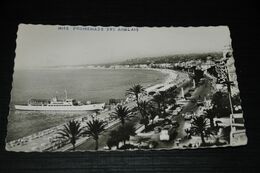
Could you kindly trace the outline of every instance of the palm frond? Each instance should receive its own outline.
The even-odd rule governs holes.
[[[96,119],[98,120],[93,120],[88,122],[86,126],[86,130],[82,133],[85,134],[86,134],[94,138],[95,139],[97,139],[100,134],[104,131],[107,124],[103,121]]]
[[[123,125],[124,123],[124,119],[128,116],[130,112],[128,108],[125,106],[119,105],[115,108],[115,112],[114,110],[113,115],[114,115],[120,118],[121,121]]]
[[[144,92],[144,90],[143,86],[140,85],[140,84],[136,84],[134,85],[126,91],[126,95],[137,95],[143,92]]]
[[[209,124],[207,120],[208,119],[203,118],[205,117],[199,116],[201,117],[194,117],[192,123],[191,122],[192,127],[191,125],[191,129],[194,133],[198,133],[196,134],[204,132],[209,126]]]
[[[64,128],[62,129],[60,129],[57,133],[58,136],[56,137],[59,139],[63,139],[70,140],[72,144],[76,142],[74,141],[79,138],[79,137],[82,133],[81,134],[82,130],[82,127],[79,126],[81,126],[80,122],[72,120],[70,121],[62,127]]]

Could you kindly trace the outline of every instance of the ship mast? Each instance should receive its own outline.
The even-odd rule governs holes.
[[[67,93],[66,89],[64,90],[65,94],[65,100],[67,100]]]

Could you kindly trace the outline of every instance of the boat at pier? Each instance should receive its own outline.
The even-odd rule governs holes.
[[[76,99],[71,99],[67,98],[67,91],[66,93],[65,91],[66,95],[65,99],[60,99],[60,100],[56,97],[53,98],[49,100],[41,99],[29,99],[27,105],[15,105],[15,109],[17,110],[36,111],[82,111],[99,110],[103,110],[105,106],[105,103],[100,103],[92,104],[89,102],[85,104],[75,100]]]

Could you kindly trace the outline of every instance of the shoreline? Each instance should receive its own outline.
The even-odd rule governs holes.
[[[10,102],[9,109],[9,114],[8,118],[9,122],[9,126],[13,129],[17,127],[11,124],[20,123],[13,117],[25,117],[26,120],[31,118],[30,114],[34,115],[33,117],[39,116],[40,121],[36,122],[35,118],[33,118],[32,121],[33,124],[39,125],[42,118],[40,118],[45,113],[49,120],[52,119],[51,116],[53,112],[49,113],[50,112],[41,111],[43,112],[37,111],[36,112],[30,111],[18,111],[14,109],[14,104],[20,104],[22,105],[27,103],[25,102],[14,102],[11,98]],[[16,140],[30,135],[32,133],[27,133],[30,131],[26,130],[24,131],[26,132],[20,132],[16,130],[10,130],[10,132],[14,132],[9,134],[11,135],[7,135],[6,139],[8,142]],[[153,86],[156,84],[164,82],[169,76],[167,75],[161,75],[160,73],[161,78],[157,78],[154,81],[152,77],[149,83],[144,82],[145,89],[149,86]],[[32,130],[32,131],[29,132],[36,133],[55,126],[58,126],[57,122],[54,120],[55,121],[52,126],[49,125],[44,128],[42,128],[46,126],[45,125],[41,128],[35,127],[37,128],[33,128],[33,126],[30,126]],[[144,69],[138,68],[138,70],[144,74],[144,75],[148,73],[148,74],[159,70],[151,69]],[[137,68],[125,68],[131,75],[130,71],[136,70]],[[69,114],[68,115],[76,114],[80,114],[82,113],[74,112],[65,112]],[[124,101],[125,101],[126,97],[123,93],[122,97],[118,98]],[[56,116],[56,113],[59,115],[58,118],[62,112],[62,111],[59,112],[55,112],[53,116]],[[103,69],[106,70],[113,71],[118,69]],[[108,99],[102,101],[106,102],[108,105]],[[22,126],[18,125],[21,130],[22,130]],[[126,92],[123,89],[122,92]],[[83,100],[79,100],[83,102],[85,101]],[[89,115],[92,113],[86,113]],[[79,117],[78,115],[74,118]],[[147,70],[151,70],[152,71],[147,71]],[[123,70],[125,69],[120,68]],[[143,83],[140,84],[143,85]],[[131,87],[131,85],[128,86]],[[70,118],[73,119],[73,117]],[[109,97],[112,98],[114,97]]]
[[[174,86],[178,87],[179,85],[185,81],[189,77],[187,73],[179,72],[174,70],[168,69],[163,69],[149,68],[149,69],[161,72],[161,73],[168,74],[168,75],[164,81],[163,83],[157,84],[149,87],[145,89],[148,92],[152,92],[164,91]]]
[[[184,79],[185,82],[185,78],[183,78],[184,73],[168,69],[164,69],[146,68],[125,68],[128,69],[134,69],[151,70],[158,71],[160,72],[169,75],[165,77],[165,79],[161,83],[146,87],[145,90],[148,91],[150,90],[157,91],[169,88],[175,85],[176,86],[180,84]],[[12,148],[7,147],[9,144],[23,141],[27,141],[29,142],[28,139],[33,138],[33,139],[30,140],[34,140],[34,138],[32,137],[41,138],[50,138],[49,134],[55,135],[56,130],[63,126],[63,125],[67,123],[64,123],[57,125],[31,134],[11,141],[6,142],[6,149],[10,148],[10,151],[13,151]],[[99,118],[107,121],[109,117],[109,112],[112,112],[114,108],[110,109],[112,110],[102,110],[99,116]],[[76,120],[79,120],[84,118],[89,119],[93,116],[93,113],[89,113],[88,115],[85,115],[81,117],[76,118]],[[126,104],[132,105],[136,103],[132,101],[131,101],[127,103]],[[127,97],[123,99],[124,101],[122,102],[126,102]],[[46,142],[46,139],[41,139]],[[30,144],[28,143],[27,143],[28,146]],[[41,147],[45,147],[43,146],[38,146]],[[22,150],[17,150],[20,151],[24,151]],[[121,68],[119,69],[124,69],[122,68]],[[160,87],[160,89],[157,88]],[[108,122],[111,123],[111,121]]]
[[[158,73],[158,70],[157,70],[150,68],[102,68],[97,67],[93,68],[83,68],[77,69],[79,68],[63,69],[54,69],[57,71],[61,71],[62,74],[63,72],[62,70],[66,73],[72,70],[85,72],[84,70],[103,71],[106,73],[106,71],[111,71],[112,76],[113,75],[112,71],[113,72],[120,73],[121,70],[131,74],[132,74],[133,72],[136,77],[135,71],[137,71],[137,75],[141,74],[140,75],[140,79],[131,77],[132,81],[131,79],[131,83],[123,83],[123,87],[127,89],[131,87],[133,85],[131,84],[139,83],[144,86],[146,87],[155,85],[156,84],[161,83],[169,76],[166,76],[165,73]],[[19,96],[18,90],[17,87],[13,87],[10,100],[9,107],[12,112],[14,110],[14,106],[15,104],[20,105],[26,105],[28,100],[32,98],[37,99],[43,99],[50,100],[54,96],[56,95],[62,99],[64,97],[63,92],[64,89],[68,89],[69,87],[59,89],[51,90],[47,93],[42,92],[30,94],[30,91],[25,90],[28,94],[23,94],[23,97]],[[121,94],[111,95],[108,97],[105,95],[104,97],[94,96],[91,94],[91,102],[99,103],[103,103],[104,102],[108,103],[109,99],[124,99],[125,97],[125,93]],[[89,100],[88,95],[85,96],[87,97],[80,97],[83,95],[78,95],[77,92],[71,91],[73,92],[68,92],[72,98],[76,99],[76,100],[84,102]],[[96,91],[100,91],[99,90],[93,90],[93,88],[92,87],[90,91],[86,87],[84,93]],[[153,77],[149,77],[150,76],[150,72],[146,73],[147,69],[151,71],[151,76],[155,76]],[[109,85],[107,89],[111,90],[114,88],[108,88],[111,86]],[[148,80],[142,78],[146,78],[148,74],[148,79]],[[120,91],[124,92],[126,91],[122,90]],[[120,70],[119,72],[115,71]],[[90,78],[93,80],[95,79]]]

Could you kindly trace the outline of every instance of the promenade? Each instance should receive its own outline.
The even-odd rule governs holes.
[[[148,88],[145,90],[148,92],[152,91],[155,92],[162,91],[161,85],[165,86],[165,90],[166,90],[173,86],[181,87],[184,83],[189,81],[189,77],[187,73],[178,72],[166,69],[163,69],[164,71],[164,73],[173,73],[167,77],[169,78],[167,78],[164,82],[166,83],[156,85]],[[95,146],[95,142],[92,138],[88,138],[88,139],[82,142],[78,142],[76,149],[77,151],[94,150]],[[100,138],[99,139],[99,149],[103,150],[106,145],[106,142],[109,137],[109,135],[110,131],[114,130],[119,127],[120,123],[118,123],[101,134]],[[128,118],[127,117],[126,122],[130,122],[134,124],[139,127],[142,126],[139,124],[140,116],[139,118],[137,114],[135,117]],[[136,102],[131,102],[124,105],[131,109],[132,108],[136,106]],[[141,100],[145,100],[148,101],[153,98],[152,97],[147,95],[143,95],[145,96],[142,96]],[[157,70],[161,70],[162,69],[157,69]],[[72,145],[71,147],[68,148],[72,148]]]
[[[54,142],[57,135],[57,131],[63,128],[65,123],[58,126],[53,127],[19,139],[11,141],[6,144],[6,150],[11,151],[18,151],[29,152],[34,151],[38,152],[43,151],[65,151],[71,149],[72,146],[69,144],[64,145],[66,146],[61,146]],[[177,72],[172,70],[166,69],[151,69],[154,70],[159,71],[168,75],[166,79],[163,83],[153,86],[146,88],[146,92],[151,92],[149,91],[157,92],[166,90],[174,86],[179,87],[189,79],[188,73]],[[92,118],[97,118],[104,121],[108,122],[106,129],[107,132],[118,126],[120,121],[115,118],[111,118],[111,114],[114,110],[113,106],[111,110],[106,110],[100,111],[99,115],[92,114],[88,116],[83,116],[74,120],[81,122],[82,126],[88,121],[94,119]],[[129,101],[129,100],[122,103],[130,109],[130,110],[136,106],[136,102],[133,100]],[[76,146],[86,143],[90,141],[89,137],[81,137],[77,142]],[[149,95],[143,95],[142,99],[147,100],[151,99]],[[137,122],[138,118],[133,119]]]

